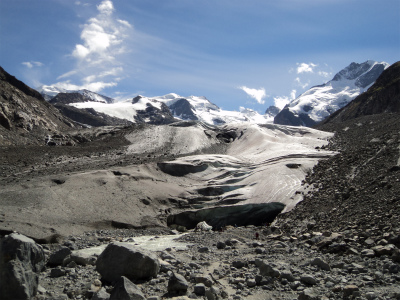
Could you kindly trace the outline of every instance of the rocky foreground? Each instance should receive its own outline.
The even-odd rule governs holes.
[[[4,299],[90,299],[318,299],[400,299],[400,232],[389,231],[384,233],[377,227],[362,236],[357,236],[357,232],[350,228],[342,232],[316,232],[311,223],[301,235],[293,236],[287,234],[278,227],[229,227],[222,232],[187,232],[183,235],[178,232],[164,229],[142,230],[98,230],[78,236],[70,236],[60,244],[38,245],[22,235],[11,234],[2,241],[2,256],[11,245],[19,244],[22,251],[15,251],[17,257],[2,265],[2,275],[13,266],[18,283],[7,277],[0,282],[8,285],[8,294],[3,293]],[[175,233],[180,245],[166,243],[163,248],[156,251],[140,249],[140,236],[151,235],[153,240],[160,240]],[[79,249],[90,249],[102,245],[108,245],[99,256],[94,250],[83,252]],[[16,294],[18,289],[25,289],[26,293]],[[24,250],[27,256],[20,258]],[[37,291],[36,297],[31,296]]]

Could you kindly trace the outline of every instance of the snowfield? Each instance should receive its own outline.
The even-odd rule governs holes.
[[[229,111],[221,109],[204,97],[193,96],[187,97],[182,97],[176,94],[172,93],[163,96],[155,97],[141,97],[136,103],[132,103],[132,100],[128,100],[121,102],[108,103],[106,102],[94,102],[72,103],[70,105],[80,109],[87,108],[91,108],[97,111],[97,112],[106,114],[110,116],[128,120],[135,123],[136,121],[134,117],[136,116],[138,111],[144,111],[148,105],[161,109],[162,102],[169,107],[178,101],[184,99],[188,101],[192,107],[193,114],[199,121],[213,125],[220,125],[226,123],[251,123],[262,124],[273,123],[273,118],[268,116],[262,115],[255,111],[247,108],[241,108],[240,111]],[[181,120],[194,120],[180,115],[174,114],[174,117]]]

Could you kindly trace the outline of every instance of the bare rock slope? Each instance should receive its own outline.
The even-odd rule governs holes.
[[[45,138],[50,135],[62,135],[62,133],[74,126],[72,121],[66,118],[55,109],[51,104],[47,103],[39,93],[25,85],[25,84],[9,74],[0,67],[0,145],[25,145],[29,144],[36,145],[41,145],[45,144]]]

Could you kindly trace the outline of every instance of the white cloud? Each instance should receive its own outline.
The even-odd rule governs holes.
[[[94,82],[88,82],[85,84],[81,85],[77,85],[72,83],[68,80],[69,81],[58,82],[52,85],[63,89],[70,90],[77,90],[86,89],[95,92],[99,92],[104,89],[109,87],[113,87],[117,85],[117,83],[115,82],[100,82],[102,81]]]
[[[33,64],[30,62],[22,62],[22,65],[24,65],[29,68],[33,68]]]
[[[115,60],[116,56],[123,53],[125,48],[120,45],[126,37],[125,32],[127,29],[132,27],[128,21],[117,19],[113,17],[114,8],[113,3],[108,0],[103,0],[97,7],[99,13],[96,17],[90,18],[87,23],[82,26],[82,31],[80,36],[82,43],[76,45],[71,55],[80,61],[93,64],[100,64],[104,62],[109,62]]]
[[[309,81],[305,83],[301,81],[302,80],[298,77],[296,77],[295,80],[296,84],[303,89],[304,89],[309,86]]]
[[[297,91],[296,90],[292,90],[290,96],[292,101],[293,100],[296,98],[296,93]]]
[[[295,99],[296,94],[296,90],[292,90],[290,94],[290,97],[286,96],[282,96],[274,97],[274,105],[280,109],[282,109],[293,100]]]
[[[306,73],[313,73],[313,69],[318,66],[317,65],[312,63],[306,64],[308,63],[297,63],[297,74]]]
[[[123,68],[121,67],[116,67],[102,72],[97,76],[101,78],[103,77],[110,76],[116,76],[122,72],[123,70]]]
[[[332,75],[331,74],[331,73],[323,71],[319,71],[318,74],[319,75],[326,78]]]
[[[22,62],[21,64],[26,66],[27,67],[31,69],[31,68],[35,67],[39,67],[43,66],[43,63],[42,63],[38,61],[30,61],[28,62]]]
[[[124,20],[117,19],[119,20],[116,21],[123,25],[127,27],[132,28],[132,26],[128,21]]]
[[[85,84],[87,84],[95,82],[95,81],[105,77],[112,76],[116,76],[122,72],[124,68],[120,67],[116,67],[109,70],[107,70],[95,75],[95,74],[87,76],[82,79]],[[114,81],[120,81],[120,79],[121,78],[118,77],[114,78]]]
[[[81,59],[85,58],[90,52],[90,50],[84,46],[80,44],[79,44],[77,45],[76,45],[75,49],[72,54],[75,57]]]
[[[67,72],[57,77],[57,81],[58,80],[69,77],[76,74],[77,72],[77,70],[73,70],[68,72]]]
[[[112,2],[108,0],[105,0],[101,2],[102,3],[98,5],[97,8],[100,12],[101,13],[109,15],[110,13],[111,15],[114,10],[114,7]]]
[[[126,53],[126,49],[124,41],[132,27],[128,21],[122,20],[116,17],[114,13],[115,9],[112,1],[108,0],[103,0],[96,6],[97,10],[97,15],[88,19],[86,23],[81,26],[82,30],[80,34],[81,43],[75,45],[70,57],[74,58],[76,63],[73,69],[59,76],[57,80],[68,78],[69,80],[56,83],[56,85],[68,89],[74,90],[83,88],[95,91],[99,91],[105,88],[116,86],[123,69],[119,60],[120,55]],[[75,5],[82,5],[82,1],[76,1]]]
[[[263,100],[267,95],[266,96],[266,92],[264,88],[257,89],[249,88],[245,86],[242,86],[238,88],[241,89],[246,93],[252,98],[253,98],[260,104],[264,104],[265,102],[265,100]]]

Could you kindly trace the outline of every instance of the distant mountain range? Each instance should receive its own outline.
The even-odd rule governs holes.
[[[49,86],[42,86],[38,90],[46,100],[47,98],[50,103],[67,110],[66,105],[75,108],[74,115],[78,113],[76,109],[85,110],[85,113],[96,112],[96,114],[107,115],[114,120],[112,124],[118,123],[116,119],[126,120],[133,123],[166,124],[177,120],[194,121],[201,121],[208,124],[215,125],[222,125],[228,123],[241,123],[246,122],[263,124],[272,123],[275,115],[270,113],[262,115],[251,109],[243,108],[239,111],[229,111],[221,109],[206,98],[197,96],[183,97],[173,93],[157,97],[147,97],[139,95],[132,99],[124,101],[118,102],[111,98],[85,90],[74,91],[70,91],[59,89]],[[88,120],[88,125],[99,126]],[[80,115],[79,121],[75,119],[82,124],[82,119]],[[74,119],[74,116],[70,114],[68,116]]]
[[[246,122],[262,124],[271,123],[296,126],[313,126],[320,122],[339,109],[345,106],[372,85],[385,69],[389,67],[388,63],[369,60],[363,63],[352,63],[334,76],[332,80],[320,85],[311,88],[292,101],[282,110],[274,106],[269,107],[263,115],[251,109],[243,108],[238,111],[228,111],[220,108],[205,97],[193,96],[183,97],[173,93],[157,97],[147,97],[139,95],[132,99],[120,102],[108,97],[86,90],[71,91],[51,86],[42,86],[38,90],[44,98],[61,110],[69,117],[81,123],[85,123],[85,118],[89,117],[87,124],[93,126],[124,124],[128,122],[136,123],[167,124],[179,120],[199,121],[213,125],[221,125],[229,123],[241,123]]]
[[[223,110],[204,97],[184,97],[174,94],[151,98],[138,95],[132,99],[117,103],[111,98],[87,91],[65,91],[59,92],[55,89],[47,87],[40,89],[41,93],[29,87],[5,71],[0,66],[0,144],[7,145],[30,143],[35,144],[45,143],[44,136],[58,137],[61,144],[75,142],[61,133],[70,128],[85,126],[128,125],[134,123],[167,124],[181,120],[199,121],[215,125],[243,122],[263,124],[286,120],[288,125],[310,126],[314,124],[338,123],[365,115],[400,112],[400,62],[391,65],[368,61],[362,64],[353,63],[335,75],[332,80],[322,85],[314,87],[294,100],[281,111],[275,107],[269,107],[264,116],[250,109],[243,109],[239,112]],[[45,92],[55,93],[53,97]],[[42,95],[46,97],[50,101],[45,101]]]
[[[360,64],[354,62],[336,74],[333,79],[324,84],[313,87],[292,101],[281,110],[274,118],[274,123],[277,124],[299,126],[312,126],[323,120],[330,115],[350,102],[356,97],[368,89],[372,85],[385,69],[389,67],[388,63],[369,60]]]

